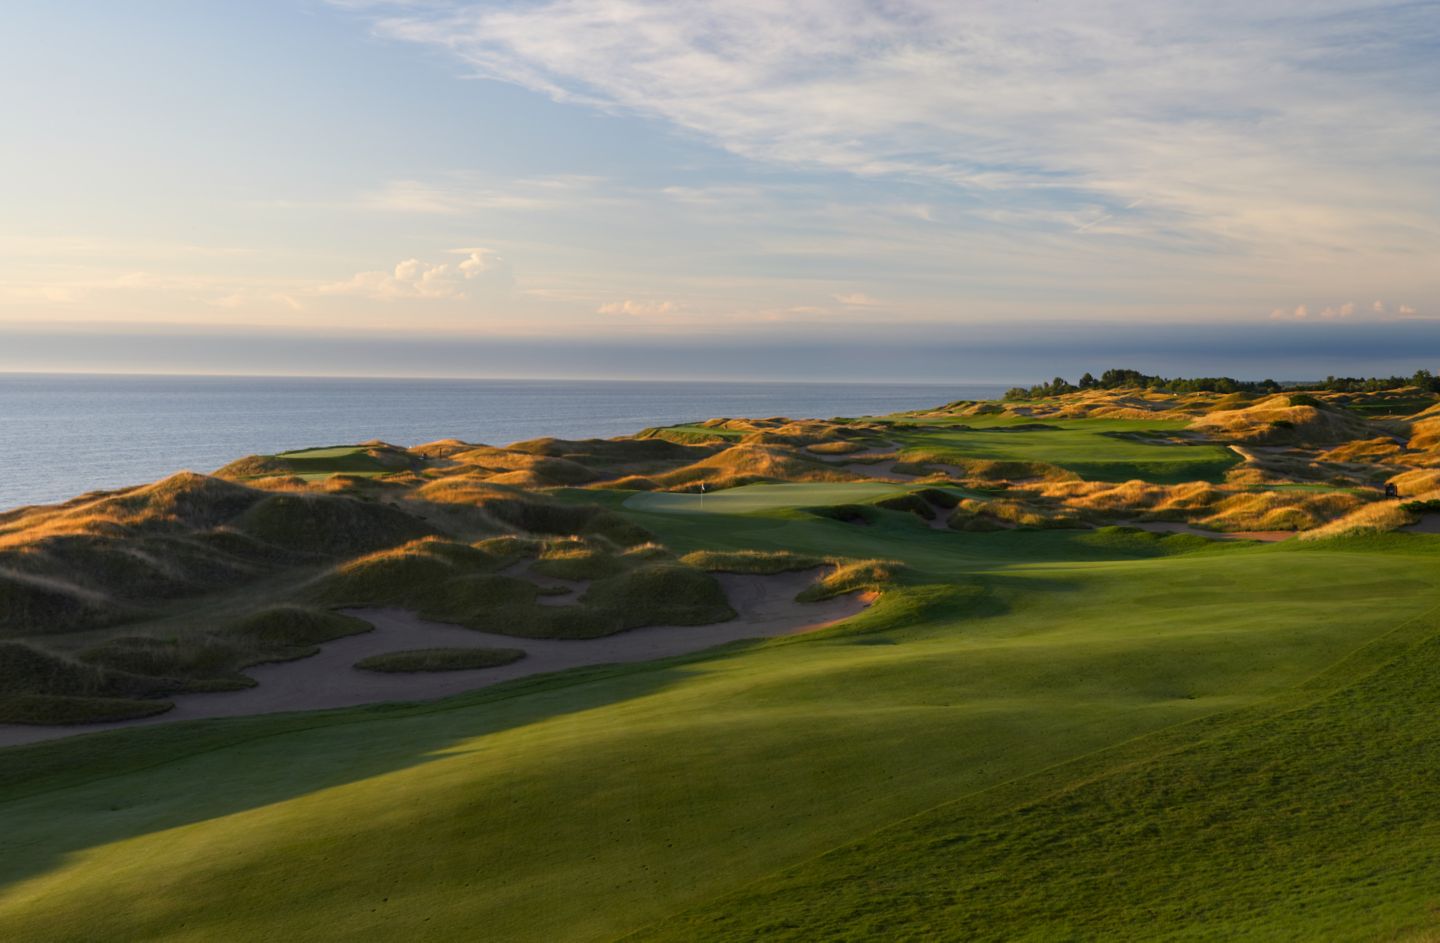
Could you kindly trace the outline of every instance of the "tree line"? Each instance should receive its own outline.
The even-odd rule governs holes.
[[[1103,372],[1098,379],[1087,371],[1074,385],[1058,375],[1052,381],[1027,387],[1014,387],[1004,395],[1007,400],[1037,399],[1085,390],[1135,388],[1171,393],[1276,393],[1286,389],[1343,392],[1376,392],[1415,386],[1426,392],[1440,392],[1440,380],[1428,370],[1422,369],[1407,377],[1398,376],[1361,378],[1328,376],[1324,381],[1282,384],[1272,379],[1248,381],[1227,377],[1166,378],[1130,369],[1111,369]]]

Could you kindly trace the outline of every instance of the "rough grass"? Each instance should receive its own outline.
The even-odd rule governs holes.
[[[170,701],[84,696],[29,695],[0,695],[0,723],[19,724],[36,726],[67,725],[133,720],[165,713],[175,707]]]
[[[613,614],[623,628],[657,625],[701,625],[726,621],[736,616],[719,584],[707,573],[689,566],[665,564],[643,566],[593,583],[580,599],[583,604]]]
[[[785,551],[740,550],[736,551],[695,551],[680,558],[681,563],[706,571],[758,575],[772,575],[785,572],[808,570],[822,565],[824,561],[817,557]]]
[[[249,648],[251,656],[259,660],[289,659],[313,654],[321,644],[341,638],[370,631],[373,627],[363,620],[340,613],[294,606],[279,606],[255,612],[223,627],[219,632],[224,638],[238,641]]]
[[[842,563],[800,593],[796,600],[803,602],[811,602],[859,591],[878,592],[895,583],[903,568],[903,564],[892,560],[860,560]]]
[[[625,563],[614,553],[596,544],[579,539],[554,541],[547,545],[531,568],[532,572],[560,579],[575,580],[593,580],[615,575],[625,570]]]
[[[371,656],[356,662],[355,667],[363,670],[390,673],[436,672],[479,669],[502,666],[519,660],[525,656],[525,651],[516,649],[473,648],[429,648],[392,652]]]

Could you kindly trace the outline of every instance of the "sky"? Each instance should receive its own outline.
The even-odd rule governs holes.
[[[0,48],[0,370],[447,375],[697,377],[1024,380],[1118,364],[1159,371],[1308,376],[1415,369],[1440,345],[1440,2],[945,2],[941,0],[246,0],[7,0]]]

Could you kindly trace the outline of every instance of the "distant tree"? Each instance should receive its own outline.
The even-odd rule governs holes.
[[[1092,374],[1087,371],[1080,378],[1078,382],[1078,387],[1083,390],[1086,389],[1092,389],[1098,385],[1096,380]]]

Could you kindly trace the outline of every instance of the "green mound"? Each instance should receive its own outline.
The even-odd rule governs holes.
[[[519,660],[525,656],[525,651],[516,649],[467,648],[431,648],[392,652],[368,657],[356,663],[355,667],[363,670],[392,673],[432,672],[479,669],[502,666]]]
[[[45,695],[0,695],[0,723],[39,726],[101,723],[134,720],[166,713],[175,706],[169,701],[116,698]]]
[[[905,486],[885,483],[865,482],[828,483],[819,482],[800,484],[753,484],[706,494],[695,493],[657,492],[630,495],[623,503],[627,510],[668,514],[744,514],[811,507],[863,502],[905,491]]]
[[[582,603],[611,613],[623,628],[657,625],[701,625],[726,621],[735,617],[736,613],[730,606],[720,585],[708,573],[686,566],[661,564],[640,567],[612,577],[596,581],[582,597]]]
[[[369,631],[374,627],[364,620],[338,613],[293,606],[281,606],[260,611],[233,622],[220,630],[223,637],[244,642],[266,656],[284,658],[313,654],[322,643]]]
[[[808,570],[822,565],[824,561],[816,557],[784,551],[769,551],[743,550],[726,552],[716,551],[696,551],[681,558],[681,563],[708,571],[747,574],[768,575],[786,572]]]
[[[435,533],[434,529],[418,518],[390,506],[343,496],[277,494],[266,497],[233,521],[231,526],[244,535],[295,552],[332,557],[355,554],[397,545]]]

